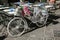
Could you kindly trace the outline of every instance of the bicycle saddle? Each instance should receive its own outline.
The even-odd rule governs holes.
[[[14,8],[12,8],[3,10],[4,11],[6,15],[11,16],[11,15],[15,15],[16,12]]]

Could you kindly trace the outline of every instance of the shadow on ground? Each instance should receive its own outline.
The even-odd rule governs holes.
[[[48,18],[48,20],[46,26],[50,26],[48,25],[52,23],[54,25],[60,23],[60,22],[56,20],[60,18],[60,16],[56,15],[58,16],[54,15],[50,15]]]
[[[1,35],[0,40],[4,40],[6,37],[7,36],[2,36]]]
[[[49,15],[48,20],[46,26],[49,26],[49,24],[51,24],[52,23],[52,25],[56,25],[56,24],[60,23],[59,21],[56,20],[59,19],[60,17],[55,15]],[[36,24],[33,24],[33,23],[30,25],[30,27],[32,30],[28,31],[28,32],[26,32],[26,33],[32,32],[33,31],[39,28]],[[45,26],[40,27],[41,28]],[[33,29],[32,28],[33,28]],[[25,33],[24,33],[25,34]]]

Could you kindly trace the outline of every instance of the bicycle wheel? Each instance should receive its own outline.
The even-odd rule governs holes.
[[[45,25],[47,21],[48,17],[48,14],[44,15],[41,13],[38,14],[38,19],[39,19],[37,23],[36,21],[36,25],[39,27],[41,27]]]
[[[8,34],[12,37],[16,37],[20,36],[24,33],[26,29],[24,28],[28,26],[26,21],[22,18],[14,18],[8,23],[7,30]]]

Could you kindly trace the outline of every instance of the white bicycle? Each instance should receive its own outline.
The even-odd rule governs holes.
[[[41,8],[38,4],[38,6],[34,5],[32,7],[28,6],[29,11],[30,9],[31,14],[29,15],[25,15],[24,11],[23,10],[24,5],[23,7],[22,5],[22,8],[17,8],[18,11],[17,12],[16,14],[20,14],[20,16],[15,17],[8,23],[7,27],[7,31],[10,36],[15,37],[20,36],[24,33],[25,33],[27,29],[29,29],[27,20],[24,18],[26,18],[37,25],[39,27],[41,27],[46,24],[48,18],[48,14],[47,10],[45,10],[42,6]],[[21,12],[23,11],[23,13]],[[24,13],[24,17],[23,15]],[[19,9],[20,10],[18,10],[18,9]]]

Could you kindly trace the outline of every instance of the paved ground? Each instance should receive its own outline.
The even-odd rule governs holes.
[[[51,17],[50,15],[51,19],[47,22],[47,26],[41,27],[43,28],[38,28],[34,30],[23,35],[21,37],[13,38],[8,37],[3,40],[60,40],[60,18],[56,16]],[[55,13],[60,15],[59,12],[60,14],[59,10],[60,12],[60,9],[56,11],[57,12]]]

